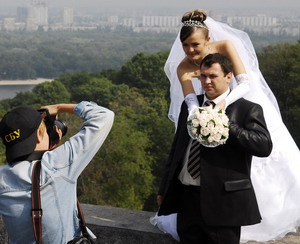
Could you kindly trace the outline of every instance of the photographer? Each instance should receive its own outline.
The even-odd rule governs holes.
[[[43,228],[42,237],[44,244],[64,244],[81,234],[77,212],[77,205],[76,187],[78,177],[102,145],[112,127],[114,115],[112,111],[89,102],[82,102],[78,104],[63,104],[51,105],[43,107],[43,111],[49,111],[48,115],[43,112],[25,106],[16,108],[5,115],[0,123],[0,135],[6,148],[7,164],[0,167],[0,213],[3,217],[9,238],[9,243],[17,243],[24,244],[35,243],[31,214],[31,179],[32,169],[36,160],[41,160],[40,186],[43,213],[42,224]],[[57,147],[53,145],[52,137],[55,133],[57,138],[61,138],[62,132],[55,123],[49,126],[49,116],[66,112],[75,114],[84,120],[82,127],[79,132],[63,144]]]

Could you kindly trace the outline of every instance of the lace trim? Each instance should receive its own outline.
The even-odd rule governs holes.
[[[248,82],[249,80],[248,74],[244,73],[246,74],[239,74],[235,76],[235,80],[236,79],[238,85],[242,83]]]

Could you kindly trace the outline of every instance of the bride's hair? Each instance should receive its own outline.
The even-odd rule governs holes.
[[[206,20],[207,16],[207,14],[203,11],[198,9],[186,13],[183,15],[181,21],[183,26],[182,27],[180,33],[180,38],[181,42],[185,41],[192,33],[199,29],[201,29],[203,33],[205,38],[208,38],[209,34],[208,28],[204,22]]]

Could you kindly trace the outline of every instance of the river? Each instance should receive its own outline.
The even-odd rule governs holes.
[[[0,100],[11,98],[15,97],[17,93],[29,91],[33,91],[31,90],[37,85],[46,81],[50,81],[53,79],[48,79],[40,78],[36,80],[10,80],[8,81],[0,80]]]
[[[11,98],[15,97],[17,93],[22,92],[30,91],[37,85],[1,85],[0,88],[0,100],[7,99],[7,98]]]

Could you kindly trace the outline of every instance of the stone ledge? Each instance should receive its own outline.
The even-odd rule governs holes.
[[[107,244],[120,244],[124,243],[133,244],[155,244],[159,243],[164,244],[172,244],[179,243],[170,236],[163,233],[151,224],[150,225],[149,218],[155,214],[150,212],[108,207],[82,204],[85,220],[89,227],[95,234],[98,238],[96,243]]]
[[[155,216],[153,212],[140,211],[118,208],[94,205],[82,204],[85,219],[89,227],[95,234],[98,237],[97,244],[179,244],[170,236],[163,233],[155,227],[150,224],[149,219],[151,216]],[[265,242],[248,242],[245,244],[300,244],[300,230],[296,233],[292,233],[287,235],[281,240]],[[2,221],[0,221],[0,244],[7,244],[7,236],[6,236]]]
[[[163,233],[155,227],[150,224],[149,219],[151,216],[155,216],[153,212],[140,211],[100,206],[82,204],[84,211],[86,221],[98,238],[98,243],[105,244],[121,244],[125,243],[132,244],[179,244],[170,236]],[[242,244],[300,244],[300,228],[297,233],[291,233],[287,235],[281,240],[265,242],[248,242]]]

